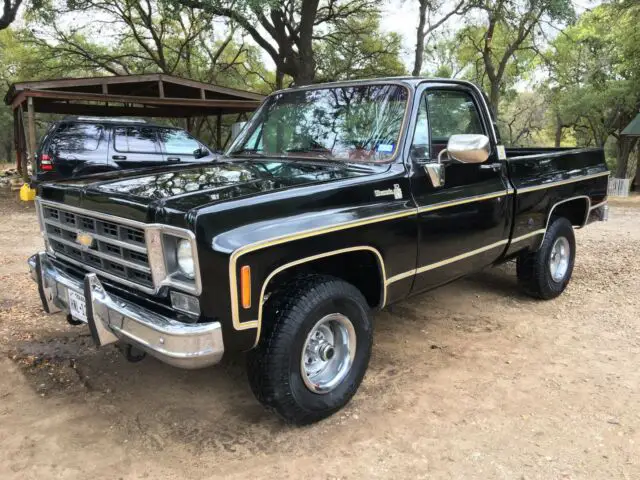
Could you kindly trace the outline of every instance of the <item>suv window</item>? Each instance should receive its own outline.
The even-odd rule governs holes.
[[[159,153],[159,148],[156,133],[156,129],[145,127],[116,127],[114,130],[114,146],[116,150],[120,152],[141,153]]]
[[[103,129],[101,125],[81,124],[62,124],[52,137],[51,141],[50,148],[54,150],[67,151],[93,151],[97,150]]]
[[[193,155],[196,149],[200,148],[200,144],[186,132],[181,130],[165,129],[159,129],[158,132],[160,139],[164,144],[166,154],[186,154]]]

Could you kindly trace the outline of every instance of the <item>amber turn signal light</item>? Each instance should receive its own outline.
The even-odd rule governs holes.
[[[242,305],[244,309],[249,309],[251,306],[251,272],[249,266],[243,266],[241,269],[241,297]]]

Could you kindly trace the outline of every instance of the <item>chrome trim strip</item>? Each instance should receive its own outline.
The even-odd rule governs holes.
[[[80,245],[55,235],[49,235],[49,239],[50,238],[56,241],[70,246],[104,259],[109,260],[115,263],[121,264],[127,267],[146,273],[151,273],[151,269],[142,265],[137,264],[128,260],[121,258],[112,256],[96,250],[83,249]]]
[[[540,229],[512,239],[511,240],[507,239],[482,247],[478,249],[431,264],[401,273],[387,279],[387,285],[402,280],[415,274],[419,274],[469,257],[489,250],[508,243],[512,244],[529,238],[541,234],[545,232],[545,229]]]
[[[546,231],[546,229],[539,229],[521,236],[513,238],[510,243],[511,244],[530,238],[537,235],[544,234]]]
[[[55,208],[58,208],[82,215],[84,215],[115,223],[118,223],[142,229],[149,225],[149,224],[111,215],[71,206],[65,205],[67,204],[47,200],[43,200],[39,197],[37,197],[37,201],[46,206],[51,206]]]
[[[609,176],[611,172],[598,172],[600,173],[585,175],[581,176],[554,182],[551,182],[544,184],[527,187],[519,188],[516,187],[516,194],[527,193],[533,191],[540,190],[577,182],[594,178],[605,176]]]
[[[534,159],[539,159],[542,154],[546,158],[552,158],[569,154],[588,152],[600,150],[598,148],[590,147],[586,148],[575,148],[569,149],[562,151],[555,151],[543,152],[535,154],[525,155],[516,156],[507,158],[507,161],[519,160]]]
[[[386,286],[387,286],[385,265],[381,253],[375,248],[368,246],[357,246],[336,250],[315,255],[287,263],[277,268],[267,276],[262,285],[258,306],[258,319],[253,321],[240,323],[237,327],[234,322],[234,328],[241,330],[252,328],[257,328],[256,337],[254,347],[256,346],[260,338],[265,291],[272,278],[286,269],[305,263],[324,258],[354,251],[369,251],[376,254],[382,276],[382,299],[379,308],[383,308],[386,304]]]
[[[562,200],[554,204],[551,208],[548,214],[547,219],[545,226],[545,232],[539,244],[536,249],[540,248],[546,236],[546,232],[549,226],[550,220],[553,212],[556,207],[561,204],[576,200],[586,200],[587,204],[587,208],[585,212],[585,218],[582,224],[578,225],[578,228],[581,228],[585,226],[589,216],[591,201],[589,196],[583,195],[572,197]]]
[[[467,197],[463,199],[437,203],[435,204],[423,206],[418,208],[418,213],[420,213],[458,205],[500,197],[507,196],[514,193],[513,189],[506,189],[501,191],[488,194],[478,195],[470,197]]]
[[[106,237],[96,233],[90,232],[90,235],[97,240],[105,242],[133,251],[141,253],[147,253],[147,249],[145,247],[139,246],[108,237]],[[65,230],[67,231],[76,233],[76,231],[68,226],[54,220],[48,219],[44,219],[45,223]]]
[[[156,290],[153,288],[146,287],[140,284],[135,283],[99,269],[96,269],[84,263],[78,261],[56,251],[54,258],[63,260],[79,267],[89,272],[95,273],[100,276],[111,280],[117,284],[128,286],[139,290],[149,294],[155,294]]]
[[[603,205],[608,205],[608,200],[605,200],[601,202],[594,205],[591,205],[590,210],[593,210],[600,207],[605,206]]]
[[[484,252],[507,244],[509,241],[508,239],[504,239],[499,241],[474,250],[428,265],[420,267],[416,270],[416,274],[420,274],[430,270],[435,269],[448,264],[456,262],[461,260]]]

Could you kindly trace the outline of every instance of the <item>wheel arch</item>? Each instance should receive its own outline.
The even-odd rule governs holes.
[[[558,201],[552,205],[548,212],[543,235],[539,243],[534,250],[538,250],[542,245],[546,236],[549,227],[553,218],[558,217],[567,218],[574,227],[581,228],[585,226],[588,219],[591,206],[591,200],[589,196],[585,195],[580,195]]]
[[[372,308],[383,308],[386,302],[386,272],[383,256],[377,248],[367,245],[361,245],[325,252],[286,263],[273,270],[263,281],[258,300],[258,322],[255,346],[260,338],[263,319],[263,308],[265,301],[265,296],[272,293],[277,285],[282,284],[294,276],[310,272],[328,274],[349,282],[361,291]],[[375,278],[368,275],[359,275],[363,270],[371,272],[376,271]],[[339,264],[340,268],[334,268]]]
[[[587,221],[591,204],[591,200],[589,196],[585,195],[579,195],[556,202],[550,209],[547,218],[545,229],[548,229],[552,218],[561,216],[568,219],[574,227],[576,226],[579,228],[583,227]]]

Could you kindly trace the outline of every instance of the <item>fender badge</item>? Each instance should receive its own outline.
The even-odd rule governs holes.
[[[374,190],[374,196],[377,197],[388,196],[392,196],[396,199],[402,199],[403,195],[402,190],[399,184],[394,184],[393,189],[390,188],[385,190]]]
[[[94,239],[90,234],[82,232],[78,232],[75,239],[77,243],[87,248],[91,248],[93,246],[94,240]]]

